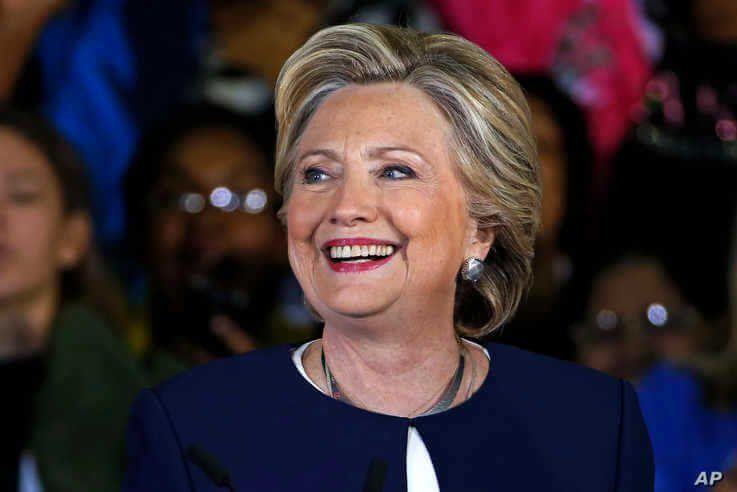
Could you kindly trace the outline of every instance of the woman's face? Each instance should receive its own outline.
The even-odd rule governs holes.
[[[153,228],[148,235],[151,239],[152,264],[157,284],[173,297],[186,282],[191,274],[207,270],[225,257],[232,256],[257,264],[271,264],[284,258],[284,239],[279,223],[267,207],[261,213],[253,214],[240,211],[226,212],[206,205],[199,213],[188,213],[178,208],[160,207],[154,210]],[[239,194],[255,189],[270,190],[274,188],[271,175],[267,173],[263,155],[251,142],[233,130],[215,127],[198,129],[175,144],[168,157],[168,166],[156,189],[157,196],[179,196],[185,193],[197,193],[208,198],[215,189],[223,186]],[[274,200],[270,192],[267,200]]]
[[[55,286],[60,270],[73,266],[79,259],[86,244],[86,231],[76,218],[70,220],[63,212],[61,192],[58,182],[43,154],[30,142],[13,130],[0,127],[0,304],[24,299],[41,290]]]
[[[451,129],[441,112],[422,91],[404,84],[382,83],[365,86],[349,86],[330,95],[317,110],[306,128],[298,145],[292,191],[287,204],[288,249],[290,263],[309,301],[326,320],[333,315],[356,318],[385,313],[402,314],[426,306],[452,313],[456,276],[464,258],[470,255],[485,257],[494,235],[487,231],[485,243],[477,241],[475,222],[468,215],[464,191],[455,171],[455,165],[448,146]],[[394,252],[386,259],[337,262],[330,259],[330,241],[343,249],[360,249],[363,243],[371,254],[371,244],[393,246]]]

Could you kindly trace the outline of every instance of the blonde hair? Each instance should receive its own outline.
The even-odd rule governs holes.
[[[496,239],[488,256],[482,278],[473,285],[457,277],[454,322],[458,334],[480,337],[497,328],[512,316],[530,284],[534,241],[539,223],[541,184],[537,154],[530,124],[530,112],[522,90],[501,64],[476,45],[458,36],[447,34],[429,34],[392,26],[364,24],[350,24],[326,28],[315,34],[286,61],[277,80],[275,105],[278,130],[276,154],[275,188],[284,198],[284,204],[277,214],[281,222],[286,225],[286,209],[291,191],[296,150],[301,136],[316,109],[333,92],[349,85],[388,82],[404,83],[425,92],[444,114],[452,129],[451,149],[457,162],[458,174],[466,193],[470,217],[478,221],[479,228],[494,228]]]

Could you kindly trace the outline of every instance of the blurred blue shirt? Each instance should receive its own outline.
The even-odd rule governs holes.
[[[704,405],[700,384],[695,375],[685,369],[678,368],[669,363],[661,363],[653,368],[641,381],[638,390],[641,408],[652,442],[656,465],[655,492],[670,492],[691,491],[695,489],[695,483],[700,473],[705,471],[708,475],[715,470],[725,474],[733,465],[737,456],[737,408],[729,412],[719,412]]]
[[[193,85],[199,66],[207,31],[207,14],[205,0],[79,0],[47,24],[38,41],[35,54],[41,74],[41,109],[81,153],[87,164],[93,190],[94,215],[98,238],[105,245],[114,244],[122,238],[124,213],[120,183],[142,131],[162,117],[167,110],[182,100]]]

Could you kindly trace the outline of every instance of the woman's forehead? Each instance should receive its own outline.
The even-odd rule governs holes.
[[[42,179],[52,177],[53,173],[45,156],[41,150],[32,142],[23,135],[11,128],[0,127],[0,162],[0,169],[5,177],[16,179]]]
[[[387,149],[411,149],[420,154],[445,151],[449,126],[442,113],[428,96],[419,89],[403,83],[377,83],[366,85],[352,85],[339,90],[327,97],[318,108],[306,128],[299,143],[298,156],[321,147],[344,150],[349,147],[361,147],[362,152],[374,152]]]

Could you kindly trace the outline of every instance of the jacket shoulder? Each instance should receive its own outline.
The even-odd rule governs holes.
[[[491,374],[497,377],[498,397],[503,398],[512,418],[522,422],[536,449],[546,451],[546,462],[555,464],[554,469],[573,470],[580,475],[582,470],[597,470],[596,477],[585,475],[586,481],[604,480],[607,484],[614,484],[614,491],[652,491],[654,470],[652,448],[634,388],[630,383],[584,366],[527,351],[507,345],[490,344]]]
[[[487,346],[490,353],[492,370],[496,367],[497,372],[502,371],[518,384],[523,384],[527,387],[533,388],[545,394],[554,393],[558,395],[582,393],[595,395],[602,392],[609,395],[620,390],[621,380],[594,369],[572,362],[532,352],[509,345],[497,343],[492,343]]]
[[[537,422],[545,432],[553,434],[561,433],[560,438],[576,429],[589,430],[590,434],[581,437],[595,439],[595,435],[610,442],[616,442],[623,401],[623,394],[627,383],[598,371],[577,364],[502,344],[492,344],[488,347],[491,356],[490,375],[496,378],[495,384],[504,400],[512,410],[529,422]]]
[[[256,391],[258,385],[267,383],[270,377],[283,374],[292,346],[288,345],[281,345],[248,352],[244,354],[221,358],[186,370],[172,377],[153,387],[152,390],[165,400],[186,396],[190,398],[199,397],[204,397],[209,393],[219,393],[234,390],[241,392],[245,390]]]

